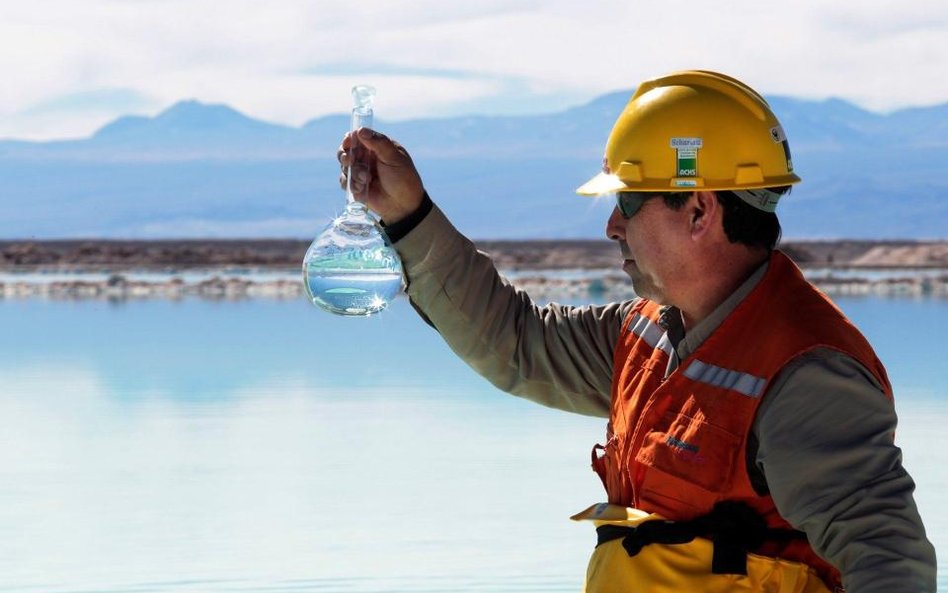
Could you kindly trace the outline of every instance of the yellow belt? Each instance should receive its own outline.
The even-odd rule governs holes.
[[[627,550],[622,538],[605,541],[595,548],[588,566],[584,591],[588,593],[678,593],[691,592],[716,593],[830,593],[828,589],[812,568],[803,563],[747,553],[746,574],[715,574],[712,570],[714,555],[714,543],[705,537],[695,537],[679,543],[663,543],[657,542],[634,546],[634,554]],[[603,503],[592,506],[571,518],[578,521],[591,520],[597,526],[637,527],[647,522],[664,522],[665,518],[636,509]]]

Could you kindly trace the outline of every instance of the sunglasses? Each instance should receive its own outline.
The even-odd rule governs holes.
[[[647,199],[658,197],[663,197],[666,193],[658,192],[645,192],[621,191],[616,193],[616,201],[619,212],[625,219],[629,219],[637,213]]]

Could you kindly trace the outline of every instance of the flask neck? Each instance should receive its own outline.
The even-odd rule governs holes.
[[[362,127],[367,127],[372,128],[374,124],[374,112],[372,108],[364,107],[356,107],[352,109],[351,118],[351,123],[350,130],[355,131]]]
[[[347,192],[346,215],[364,215],[368,214],[368,210],[366,206],[359,201],[355,200],[351,192]]]
[[[363,127],[372,127],[374,118],[371,106],[365,105],[357,105],[352,109],[351,130],[353,132]],[[354,214],[359,213],[363,214],[367,212],[366,206],[355,200],[351,188],[351,181],[352,165],[350,164],[347,173],[347,185],[346,189],[347,207],[347,212]],[[359,155],[363,152],[361,144],[356,136],[353,134],[353,143],[351,148],[352,154]]]

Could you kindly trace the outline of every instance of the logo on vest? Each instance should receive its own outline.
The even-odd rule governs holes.
[[[699,454],[699,447],[695,445],[678,439],[670,435],[665,439],[665,444],[672,448],[680,458],[681,457],[687,461],[698,463],[703,463],[706,459]]]

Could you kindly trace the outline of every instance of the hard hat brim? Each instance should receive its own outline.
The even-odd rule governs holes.
[[[627,184],[614,174],[600,173],[578,188],[575,192],[580,195],[591,196],[596,196],[620,191],[628,188]]]

